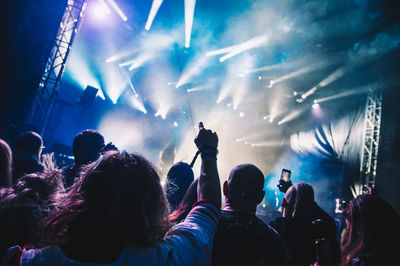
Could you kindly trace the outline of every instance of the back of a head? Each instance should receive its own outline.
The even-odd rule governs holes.
[[[77,134],[74,139],[72,148],[73,150],[73,154],[75,158],[75,164],[80,165],[87,164],[94,161],[98,159],[103,148],[105,144],[104,138],[98,131],[91,129],[87,129]]]
[[[311,219],[312,209],[313,204],[314,206],[314,191],[311,185],[304,182],[298,182],[290,187],[286,193],[284,197],[285,206],[285,216],[288,218]]]
[[[58,171],[54,171],[49,173],[38,173],[40,172],[25,175],[19,179],[11,188],[12,193],[6,198],[3,198],[1,204],[12,206],[16,204],[35,204],[39,206],[44,206],[50,203],[51,196],[59,190],[63,189],[62,184],[62,174]]]
[[[0,139],[0,188],[3,187],[7,187],[11,186],[11,182],[12,160],[12,152],[8,144],[4,140]]]
[[[390,235],[393,237],[395,236],[393,229],[398,228],[399,217],[394,208],[389,203],[375,195],[363,194],[351,201],[349,205],[345,210],[343,214],[346,219],[350,221],[352,233],[356,236],[362,237],[365,245],[368,246],[373,245],[377,247],[380,245],[384,245],[386,241],[383,239],[389,239]]]
[[[14,148],[17,150],[29,153],[36,156],[39,156],[43,143],[43,141],[41,137],[38,133],[32,131],[28,131],[18,136],[14,144]]]
[[[58,176],[58,183],[61,183],[61,176],[59,172],[55,172],[50,174],[42,173],[35,173],[26,175],[18,179],[17,183],[13,186],[14,190],[22,196],[26,198],[28,197],[35,202],[40,205],[47,202],[52,194],[56,192],[59,187],[56,181]]]
[[[110,151],[95,163],[91,164],[82,174],[80,181],[73,185],[71,190],[61,201],[61,208],[48,218],[45,228],[45,237],[44,242],[51,245],[58,244],[67,240],[77,243],[89,243],[98,244],[108,240],[110,245],[130,245],[138,247],[151,246],[161,239],[168,228],[168,209],[158,174],[154,166],[146,159],[138,154],[124,152]]]
[[[389,203],[375,195],[367,194],[363,194],[352,200],[343,211],[343,216],[348,222],[348,233],[342,248],[343,265],[347,265],[350,261],[358,256],[362,253],[379,254],[381,262],[380,265],[391,265],[392,259],[396,258],[397,246],[392,244],[400,237],[399,222],[399,216],[396,211]]]
[[[257,205],[260,200],[260,195],[263,196],[264,176],[260,169],[254,165],[250,164],[242,164],[238,165],[231,170],[230,175],[228,181],[228,191],[225,195],[231,204],[240,203],[253,204]]]
[[[171,210],[175,210],[179,203],[180,203],[189,187],[194,180],[194,174],[192,168],[187,163],[179,162],[171,167],[167,175],[166,191],[167,199],[169,203]]]

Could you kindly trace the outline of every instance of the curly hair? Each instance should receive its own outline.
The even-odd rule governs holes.
[[[100,243],[107,239],[111,245],[130,246],[141,248],[153,246],[162,239],[170,227],[168,220],[168,209],[165,195],[161,186],[160,179],[155,167],[149,161],[139,154],[126,152],[110,151],[102,155],[99,159],[86,167],[81,174],[80,180],[73,185],[70,191],[61,197],[55,211],[44,221],[43,234],[39,247],[64,244],[91,239],[92,243]]]

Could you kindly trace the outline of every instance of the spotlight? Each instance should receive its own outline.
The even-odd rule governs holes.
[[[298,94],[297,91],[294,91],[293,94],[295,96],[299,95]]]
[[[152,23],[163,1],[164,0],[153,0],[153,2],[151,8],[150,13],[145,26],[145,30],[150,30]]]
[[[312,106],[313,109],[317,109],[321,107],[320,106],[318,103],[314,103]]]

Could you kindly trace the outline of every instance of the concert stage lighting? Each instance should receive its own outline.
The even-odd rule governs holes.
[[[123,21],[127,21],[128,19],[121,9],[120,8],[115,2],[114,0],[107,0],[107,1],[109,4],[121,18]]]
[[[151,26],[156,15],[163,1],[164,0],[153,0],[149,15],[147,21],[145,25],[145,29],[148,30],[150,30]]]
[[[188,48],[190,47],[191,34],[193,22],[194,12],[195,8],[196,0],[186,0],[184,1],[185,13],[185,47]]]
[[[346,73],[347,73],[348,68],[346,67],[340,67],[330,74],[315,86],[309,90],[301,96],[304,100],[305,99],[314,93],[315,93],[315,91],[332,83],[340,78]]]
[[[260,35],[253,38],[238,45],[232,50],[225,55],[219,58],[219,60],[221,63],[228,59],[251,49],[259,48],[259,47],[263,46],[268,43],[268,37],[264,35]]]
[[[101,1],[97,3],[92,2],[92,6],[90,6],[90,11],[91,17],[92,17],[98,21],[103,21],[105,18],[110,12],[110,11],[104,2],[104,4],[102,4]]]
[[[320,104],[319,106],[318,102],[314,102],[312,106],[313,109],[317,109],[320,108]]]

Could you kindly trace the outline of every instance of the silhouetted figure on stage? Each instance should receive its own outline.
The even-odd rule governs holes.
[[[35,132],[29,131],[24,133],[17,137],[14,144],[13,149],[13,183],[17,182],[17,179],[23,176],[23,175],[38,172],[43,172],[44,168],[40,161],[40,157],[42,152],[43,146],[43,141],[41,136]]]
[[[104,138],[98,131],[91,129],[87,129],[77,134],[74,139],[72,147],[74,158],[74,165],[69,167],[65,168],[63,172],[64,178],[64,183],[66,188],[70,187],[75,181],[75,178],[78,177],[82,169],[82,166],[86,165],[98,159],[105,147],[105,143]]]
[[[331,265],[337,264],[340,260],[340,253],[339,244],[336,238],[337,234],[336,226],[332,217],[318,206],[314,200],[314,192],[312,186],[302,181],[291,186],[287,191],[282,202],[282,216],[269,224],[277,230],[284,240],[288,248],[293,264],[299,266],[306,265],[308,266],[317,260],[316,249],[317,251],[316,241],[324,239],[328,250],[329,254],[317,254],[321,257],[330,257]]]
[[[225,197],[225,205],[221,213],[221,217],[215,237],[212,259],[212,265],[288,265],[288,253],[283,241],[277,232],[256,217],[256,207],[262,200],[264,196],[264,175],[256,166],[249,164],[243,164],[235,167],[231,172],[228,181],[224,182],[223,190]]]

